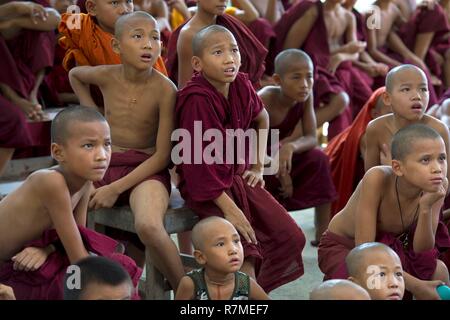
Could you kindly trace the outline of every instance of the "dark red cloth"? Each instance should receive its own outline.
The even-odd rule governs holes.
[[[364,162],[360,155],[360,142],[361,138],[365,132],[367,125],[372,119],[371,112],[375,107],[379,97],[385,92],[385,88],[383,87],[375,91],[367,102],[350,127],[349,127],[329,142],[327,146],[325,152],[330,159],[331,173],[333,181],[339,196],[337,200],[332,205],[332,216],[345,207],[349,198],[350,198],[357,185],[364,175]],[[362,172],[357,170],[362,167]]]
[[[15,295],[18,300],[59,300],[63,299],[63,281],[67,268],[70,264],[69,260],[65,252],[56,251],[49,255],[46,261],[37,271],[14,271],[12,261],[7,262],[2,265],[0,269],[0,282],[13,288]],[[129,273],[135,288],[137,287],[142,271],[131,258],[115,252],[117,242],[106,236],[86,228],[78,226],[84,244],[87,250],[101,256],[107,257],[121,264]],[[30,246],[42,248],[59,240],[56,230],[52,229],[44,232],[41,238],[26,245],[25,248]],[[133,299],[139,299],[137,292],[133,292]]]
[[[224,217],[222,212],[212,201],[224,192],[230,197],[243,212],[255,231],[258,244],[251,244],[242,239],[245,257],[253,257],[255,261],[255,269],[258,283],[268,292],[301,276],[304,272],[301,254],[305,243],[305,238],[301,230],[281,205],[264,189],[259,186],[252,188],[243,180],[242,175],[249,164],[248,157],[245,157],[245,164],[226,164],[215,163],[207,165],[202,158],[200,164],[190,164],[186,162],[178,165],[177,171],[180,175],[179,189],[188,206],[202,218],[214,215]],[[195,140],[198,135],[194,131],[194,121],[201,121],[203,133],[210,129],[218,129],[225,143],[228,129],[237,129],[248,130],[253,120],[263,109],[263,105],[245,74],[239,73],[235,81],[230,85],[228,98],[226,98],[213,87],[202,75],[195,75],[179,93],[176,106],[177,127],[188,131]],[[197,154],[202,154],[209,142],[200,143],[192,140],[186,145]],[[201,146],[195,148],[195,142]]]
[[[269,21],[263,18],[258,18],[251,22],[248,26],[248,27],[260,42],[262,44],[267,48],[268,48],[270,41],[275,38],[276,35],[272,25]]]
[[[248,74],[250,81],[256,86],[264,73],[265,69],[265,62],[264,62],[268,52],[264,46],[255,36],[243,23],[232,16],[224,13],[222,16],[217,16],[216,23],[226,28],[231,32],[232,32],[237,41],[241,57],[241,64],[240,71]],[[176,84],[178,80],[178,66],[177,43],[180,31],[187,22],[186,22],[173,31],[170,38],[167,50],[167,58],[166,65],[170,79]]]
[[[0,37],[0,82],[7,85],[21,97],[28,99],[29,95],[35,84],[35,73],[42,69],[46,69],[52,66],[53,62],[54,38],[52,32],[41,32],[29,30],[22,30],[18,36],[10,40],[5,41],[3,37]],[[0,100],[1,119],[0,120],[0,147],[9,148],[22,148],[32,146],[38,142],[50,137],[46,135],[41,136],[40,126],[27,123],[25,115],[21,109],[2,96],[1,95]],[[49,147],[50,142],[48,138],[45,146]],[[34,127],[40,127],[34,131]]]
[[[328,157],[318,148],[314,148],[303,152],[294,154],[292,160],[291,176],[293,184],[293,196],[284,200],[279,194],[280,183],[276,175],[268,175],[264,177],[266,184],[266,189],[289,211],[313,207],[332,202],[337,196],[331,176],[329,161]],[[290,109],[285,118],[278,126],[271,126],[271,129],[279,130],[279,137],[280,141],[291,135],[298,122],[302,120],[304,105],[303,103],[299,103]]]
[[[405,250],[401,241],[392,233],[378,231],[376,237],[375,241],[383,243],[392,248],[399,256],[404,270],[415,277],[424,280],[430,280],[436,269],[437,262],[436,261],[440,256],[440,252],[445,252],[450,246],[450,239],[448,230],[442,221],[440,221],[436,230],[435,243],[435,248],[430,250],[419,253],[415,253],[412,247],[414,237],[415,225],[412,228],[409,234],[410,246]],[[354,240],[338,235],[327,230],[322,236],[319,244],[318,255],[319,268],[324,274],[324,280],[335,279],[347,279],[348,275],[345,263],[345,258],[351,249],[355,246]]]
[[[278,53],[282,51],[287,35],[293,24],[305,14],[312,6],[317,6],[318,16],[310,32],[304,42],[301,49],[308,53],[312,59],[315,67],[315,82],[314,86],[315,108],[318,108],[320,103],[329,103],[331,96],[345,91],[350,97],[350,106],[342,113],[330,122],[330,126],[328,130],[328,136],[330,140],[351,124],[353,119],[370,96],[372,91],[369,85],[365,81],[365,77],[361,75],[362,71],[354,67],[351,62],[347,61],[340,64],[334,75],[330,73],[327,69],[329,62],[331,56],[328,43],[327,31],[323,15],[323,4],[319,1],[304,0],[292,6],[282,17],[274,27],[277,37],[271,51],[272,55],[271,59],[274,59]]]
[[[107,185],[127,175],[143,162],[150,158],[150,155],[136,150],[129,150],[125,152],[116,152],[112,153],[110,164],[102,180],[93,183],[96,188]],[[170,195],[171,187],[170,175],[168,169],[164,169],[156,174],[150,176],[143,180],[156,180],[161,182],[166,188]],[[129,199],[132,189],[131,188],[120,195],[115,204],[116,205],[126,205],[129,203]]]

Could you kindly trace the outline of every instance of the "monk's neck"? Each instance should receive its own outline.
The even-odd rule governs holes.
[[[397,185],[398,195],[399,193],[399,198],[404,200],[404,203],[410,202],[415,200],[419,197],[423,190],[412,185],[408,182],[402,177],[398,177]],[[394,178],[394,184],[395,182],[395,175]]]
[[[338,10],[341,6],[341,4],[339,3],[334,3],[330,1],[326,1],[324,4],[324,10],[329,11],[334,11]]]
[[[102,23],[97,19],[96,20],[97,24],[100,28],[102,30],[105,32],[110,33],[108,34],[114,35],[114,28],[110,28],[104,24]]]
[[[204,74],[202,74],[205,79],[219,92],[227,99],[228,99],[229,90],[230,86],[230,83],[219,82],[209,78],[209,77]]]
[[[401,117],[394,113],[393,122],[396,132],[401,129],[412,124],[414,124],[420,122],[421,122],[422,118],[418,120],[411,121]]]
[[[70,172],[66,170],[65,166],[61,164],[53,168],[57,171],[63,175],[70,193],[72,195],[80,191],[88,182],[86,179],[76,176]]]
[[[217,15],[211,14],[203,10],[199,9],[196,13],[193,19],[194,20],[202,25],[207,26],[211,25],[216,23],[217,17]]]
[[[235,274],[233,273],[226,274],[218,273],[208,270],[205,269],[205,280],[207,284],[210,284],[220,286],[224,286],[229,284],[235,282]]]
[[[277,93],[277,96],[278,106],[283,109],[290,109],[300,102],[287,96],[281,91],[283,90],[279,90]]]
[[[153,68],[139,70],[132,67],[126,65],[122,65],[122,74],[123,78],[126,81],[134,83],[145,83],[152,74]]]

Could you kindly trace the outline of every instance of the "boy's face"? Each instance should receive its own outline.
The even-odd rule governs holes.
[[[208,224],[207,229],[203,230],[202,239],[201,250],[196,250],[196,257],[198,262],[203,265],[207,265],[210,270],[225,274],[232,273],[239,271],[243,263],[243,248],[241,243],[239,234],[233,226],[225,221],[215,221]]]
[[[129,23],[118,40],[117,51],[115,45],[113,45],[115,51],[119,53],[123,64],[131,65],[137,69],[148,69],[153,67],[161,52],[160,32],[156,25],[153,21],[143,18],[134,18]]]
[[[223,15],[225,12],[227,5],[228,0],[197,0],[197,5],[198,9],[213,15]]]
[[[87,0],[86,5],[89,14],[96,17],[98,23],[102,29],[110,33],[114,34],[114,26],[118,18],[122,15],[133,12],[133,0]]]
[[[203,49],[201,57],[193,56],[193,69],[202,73],[205,78],[217,88],[221,86],[225,83],[230,83],[234,81],[238,73],[241,63],[241,57],[237,43],[234,37],[229,32],[218,32],[206,39],[207,43]]]
[[[55,158],[65,169],[70,175],[89,181],[98,181],[102,179],[109,165],[111,154],[111,145],[110,130],[106,121],[100,121],[86,122],[76,121],[72,123],[68,129],[68,137],[62,145],[53,144],[52,148],[53,154]]]
[[[384,95],[384,100],[385,104],[391,107],[394,114],[409,121],[417,121],[421,119],[429,103],[429,95],[427,79],[424,74],[413,68],[403,70],[399,71],[395,77],[391,92],[386,91]]]
[[[127,282],[114,286],[107,284],[97,283],[93,282],[95,283],[90,283],[84,291],[82,296],[82,300],[131,300],[132,286]]]
[[[375,250],[364,256],[362,265],[358,278],[353,280],[367,290],[372,300],[400,300],[403,298],[405,287],[401,262],[397,255],[385,250]]]
[[[307,100],[310,96],[312,91],[314,81],[313,72],[313,67],[306,59],[301,61],[297,61],[289,66],[289,70],[282,75],[276,75],[275,78],[276,81],[280,86],[283,94],[291,99],[299,102],[303,102]]]
[[[412,142],[411,153],[407,155],[403,161],[399,161],[401,164],[401,173],[404,178],[412,184],[427,192],[437,192],[442,185],[447,174],[447,165],[445,144],[442,139],[417,139],[416,141]]]

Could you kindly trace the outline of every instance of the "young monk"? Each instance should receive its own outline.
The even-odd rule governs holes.
[[[0,67],[2,71],[0,75],[0,104],[2,108],[2,115],[0,119],[0,177],[8,161],[12,158],[15,148],[27,147],[33,145],[33,137],[27,125],[27,120],[35,120],[39,121],[43,119],[42,107],[38,101],[39,89],[45,73],[53,65],[54,41],[53,30],[57,27],[60,17],[56,11],[33,2],[25,2],[11,1],[0,6]]]
[[[378,0],[373,4],[379,8],[380,20],[380,24],[367,27],[367,44],[369,54],[377,61],[386,64],[392,68],[400,65],[403,63],[411,63],[419,67],[426,72],[428,78],[430,79],[428,88],[430,92],[430,102],[435,103],[437,99],[436,93],[433,84],[440,85],[440,81],[435,77],[432,77],[427,66],[420,57],[405,45],[403,37],[402,38],[396,33],[396,29],[406,21],[395,3],[391,0]],[[370,15],[367,19],[373,19]],[[366,24],[371,24],[368,20]]]
[[[400,129],[414,123],[421,123],[431,127],[437,131],[441,135],[445,142],[446,150],[449,150],[449,129],[445,124],[431,116],[424,114],[429,102],[429,96],[427,79],[423,71],[413,65],[402,65],[391,70],[386,77],[386,90],[383,96],[384,103],[391,108],[393,113],[377,118],[368,124],[366,132],[366,154],[364,158],[364,166],[366,171],[372,167],[380,164],[387,165],[390,163],[390,156],[389,152],[392,136]]]
[[[117,242],[112,239],[85,228],[88,203],[93,181],[102,179],[109,164],[111,151],[111,139],[108,125],[103,116],[93,109],[82,107],[68,107],[59,113],[52,122],[52,155],[58,162],[58,166],[37,171],[30,175],[21,186],[0,201],[0,277],[0,282],[13,287],[17,299],[62,299],[63,295],[62,281],[68,265],[88,256],[89,252],[114,259],[123,264],[130,274],[135,287],[142,272],[130,258],[116,253]]]
[[[262,177],[264,156],[266,151],[267,137],[263,129],[268,129],[268,115],[246,75],[238,73],[240,62],[239,48],[233,34],[222,26],[212,25],[199,32],[193,39],[193,68],[197,72],[185,88],[178,92],[176,109],[177,125],[183,131],[182,157],[174,160],[180,177],[179,189],[188,206],[196,212],[201,219],[210,216],[220,216],[230,221],[240,234],[244,250],[244,262],[241,270],[257,280],[266,293],[304,274],[301,254],[305,241],[303,233],[286,211],[264,188]],[[200,141],[185,140],[187,134],[198,137],[198,120],[206,133],[214,129],[216,139],[226,142],[227,162],[223,158],[223,145],[219,145],[212,156],[210,146]],[[236,136],[243,132],[249,134],[256,133],[248,128],[252,125],[261,134],[254,137],[259,147],[255,150],[249,146],[237,154],[233,146],[241,146],[245,144],[233,144]],[[194,150],[195,164],[191,164],[190,150]],[[176,145],[173,153],[179,155],[180,145]],[[230,136],[230,128],[235,133]]]
[[[165,230],[163,224],[164,215],[167,210],[171,188],[170,177],[167,169],[170,159],[171,144],[170,137],[174,125],[173,116],[176,93],[176,88],[171,81],[152,68],[161,51],[160,36],[155,19],[147,13],[139,11],[121,17],[116,21],[113,49],[121,58],[123,64],[92,67],[78,67],[71,70],[69,76],[74,90],[83,105],[96,107],[88,88],[89,84],[98,85],[104,97],[106,117],[111,126],[111,132],[114,140],[111,165],[103,180],[99,181],[89,203],[91,208],[111,207],[115,204],[129,204],[134,215],[136,231],[143,244],[149,249],[157,267],[166,276],[173,288],[177,288],[179,282],[184,273],[181,261],[176,247]]]
[[[284,49],[293,48],[301,48],[310,55],[315,65],[315,73],[316,83],[314,88],[316,120],[318,128],[328,121],[330,125],[328,131],[328,141],[349,126],[354,118],[372,93],[369,84],[365,83],[360,70],[352,66],[352,61],[356,61],[365,47],[365,43],[357,40],[355,18],[350,11],[341,6],[341,0],[313,1],[308,0],[299,2],[289,9],[275,27],[277,39],[273,53],[276,54]]]
[[[443,139],[435,130],[422,124],[413,124],[402,129],[395,134],[391,145],[392,159],[392,166],[377,166],[367,172],[344,209],[334,216],[321,240],[318,253],[319,267],[325,275],[325,279],[336,278],[347,278],[348,274],[344,260],[351,249],[363,243],[376,241],[388,245],[399,255],[404,271],[405,287],[418,299],[437,299],[436,286],[444,282],[448,283],[448,271],[443,262],[437,259],[440,250],[450,247],[450,239],[443,223],[439,220],[440,210],[448,187],[446,151]]]
[[[350,280],[364,288],[369,293],[372,300],[402,300],[404,295],[405,284],[403,276],[403,271],[402,264],[399,257],[395,251],[385,244],[374,242],[364,243],[352,249],[349,253],[345,260]]]
[[[355,283],[348,280],[338,279],[328,280],[322,283],[310,292],[310,300],[371,300],[369,295],[367,291],[363,288]]]
[[[192,234],[192,239],[195,250],[194,255],[196,260],[203,268],[192,271],[182,278],[176,294],[175,299],[181,300],[265,300],[269,298],[262,288],[258,285],[256,281],[247,274],[240,272],[244,259],[243,249],[239,234],[233,225],[227,220],[220,217],[213,216],[202,220],[193,227]]]
[[[113,50],[111,44],[114,33],[114,26],[118,18],[123,15],[133,12],[133,1],[125,0],[110,1],[106,0],[86,0],[85,4],[88,14],[83,14],[75,15],[70,13],[62,15],[62,19],[58,29],[62,36],[59,41],[60,45],[67,51],[63,63],[63,65],[67,71],[76,66],[91,66],[115,64],[120,64],[121,60],[119,54]],[[164,63],[160,57],[156,57],[155,69],[167,75]]]
[[[64,280],[64,300],[130,300],[133,292],[133,285],[130,277],[126,270],[121,265],[114,261],[107,258],[95,256],[91,256],[83,259],[70,267],[75,267],[79,270],[80,278],[79,283],[81,287],[75,288],[71,285],[71,274],[67,273]]]
[[[269,115],[270,129],[279,130],[280,149],[279,154],[279,169],[276,176],[266,176],[266,188],[288,211],[304,209],[311,207],[315,207],[315,224],[316,232],[315,239],[311,241],[312,245],[317,246],[322,234],[326,229],[329,223],[331,202],[335,199],[336,193],[331,177],[328,157],[317,147],[316,126],[312,96],[314,67],[310,57],[303,51],[296,49],[288,49],[277,55],[275,62],[275,72],[273,76],[277,86],[266,86],[258,93]]]
[[[264,62],[267,54],[267,49],[261,44],[247,27],[240,21],[230,15],[224,14],[227,6],[227,0],[197,0],[197,10],[194,16],[186,23],[173,32],[169,43],[167,64],[170,78],[175,82],[177,82],[178,88],[183,88],[191,77],[193,72],[191,61],[193,55],[192,44],[193,37],[202,29],[210,25],[217,24],[225,27],[230,30],[237,39],[242,57],[242,64],[239,71],[248,73],[250,81],[257,86],[265,70]]]
[[[331,210],[332,217],[344,207],[361,179],[364,175],[364,158],[367,146],[366,139],[366,127],[370,121],[384,115],[392,112],[391,107],[384,104],[382,97],[385,91],[385,87],[381,87],[374,92],[353,122],[352,125],[342,132],[331,141],[324,150],[330,160],[331,175],[338,194],[337,200],[333,202]]]

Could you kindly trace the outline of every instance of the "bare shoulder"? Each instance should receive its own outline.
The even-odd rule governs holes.
[[[365,174],[363,180],[365,185],[369,184],[368,185],[372,188],[376,188],[377,186],[382,186],[387,182],[388,182],[390,177],[394,174],[391,167],[389,166],[377,166],[370,168]],[[376,193],[376,189],[372,190]]]
[[[393,116],[392,114],[387,114],[370,121],[367,126],[366,131],[369,134],[378,132],[381,130],[385,129],[390,121],[392,120]]]
[[[431,127],[440,133],[448,132],[448,128],[447,125],[440,120],[434,117],[427,114],[424,114],[423,119],[423,123]]]
[[[258,95],[261,99],[265,105],[266,109],[270,109],[274,102],[279,91],[279,87],[275,86],[267,86],[262,88],[262,89],[258,91]]]
[[[43,169],[35,172],[30,175],[27,180],[31,184],[38,186],[41,189],[49,190],[47,189],[60,190],[62,186],[63,188],[67,188],[67,184],[65,179],[63,175],[56,170],[48,169]]]
[[[159,89],[165,94],[176,94],[177,90],[177,88],[175,84],[167,77],[156,69],[153,69],[154,75],[154,83],[156,83],[157,84]]]
[[[175,299],[178,300],[190,300],[194,298],[194,294],[195,286],[193,281],[190,277],[185,275],[180,281],[176,294]]]

